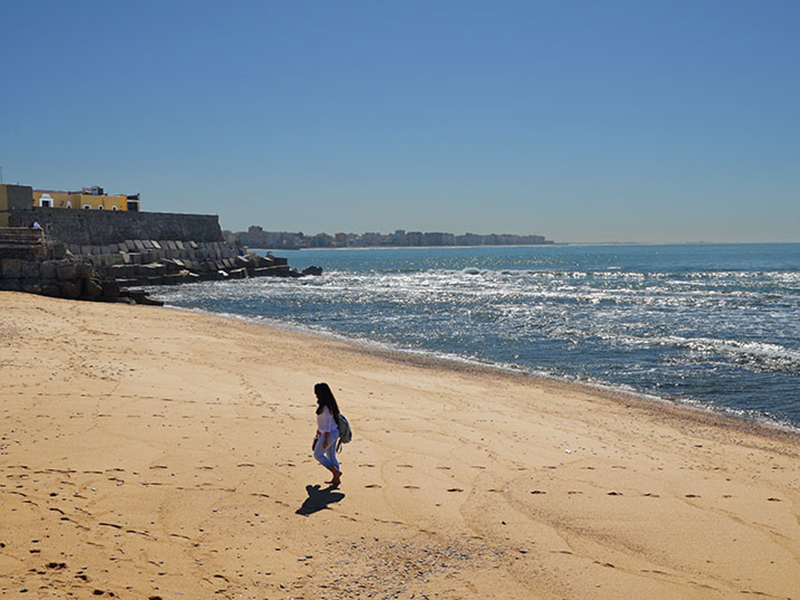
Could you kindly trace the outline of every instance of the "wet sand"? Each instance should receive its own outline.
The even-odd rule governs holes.
[[[369,350],[336,341],[233,320],[152,307],[71,302],[0,291],[0,596],[19,598],[289,598],[718,599],[755,597],[800,599],[800,444],[795,434],[695,410],[487,369]],[[343,484],[336,490],[323,484],[330,474],[311,458],[310,445],[315,430],[313,384],[328,381],[354,429],[354,440],[341,453]]]

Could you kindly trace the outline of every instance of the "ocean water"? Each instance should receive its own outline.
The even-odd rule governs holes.
[[[641,245],[311,250],[276,252],[298,269],[314,264],[324,268],[323,276],[298,279],[265,278],[153,288],[149,291],[172,306],[242,316],[410,351],[455,357],[527,372],[604,385],[800,428],[800,244],[740,245],[701,245]]]

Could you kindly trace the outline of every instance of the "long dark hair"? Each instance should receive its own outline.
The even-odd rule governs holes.
[[[326,383],[317,383],[314,387],[314,391],[317,398],[318,406],[316,410],[316,414],[321,414],[325,406],[327,406],[334,417],[338,416],[340,412],[335,398],[328,384]]]

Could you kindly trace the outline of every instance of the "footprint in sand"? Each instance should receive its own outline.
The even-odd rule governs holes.
[[[659,494],[651,493],[645,493],[644,496],[646,497],[659,498],[660,496]]]
[[[701,496],[694,494],[686,494],[685,497],[688,498],[700,498]]]
[[[450,488],[446,491],[451,492],[462,492],[465,491],[461,488]]]
[[[782,500],[778,498],[774,497],[771,497],[767,499],[767,501],[772,502],[781,502]]]
[[[365,488],[369,489],[378,488],[379,488],[383,487],[378,484],[368,484],[370,485],[366,485]]]
[[[395,465],[399,468],[413,468],[413,465],[409,464],[402,464],[398,465]]]
[[[622,496],[623,494],[619,492],[615,491],[611,491],[606,495],[613,496]]]
[[[403,489],[420,489],[420,487],[419,486],[411,485],[407,485],[403,487],[405,488]]]
[[[541,490],[534,490],[530,492],[531,494],[536,495],[546,494],[546,492]]]

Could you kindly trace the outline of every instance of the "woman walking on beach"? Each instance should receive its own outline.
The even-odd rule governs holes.
[[[326,483],[336,486],[340,484],[341,473],[336,455],[336,442],[339,436],[337,421],[339,410],[337,403],[331,390],[327,383],[317,383],[314,388],[317,401],[316,417],[317,421],[317,430],[312,446],[315,458],[334,475],[332,480]]]

